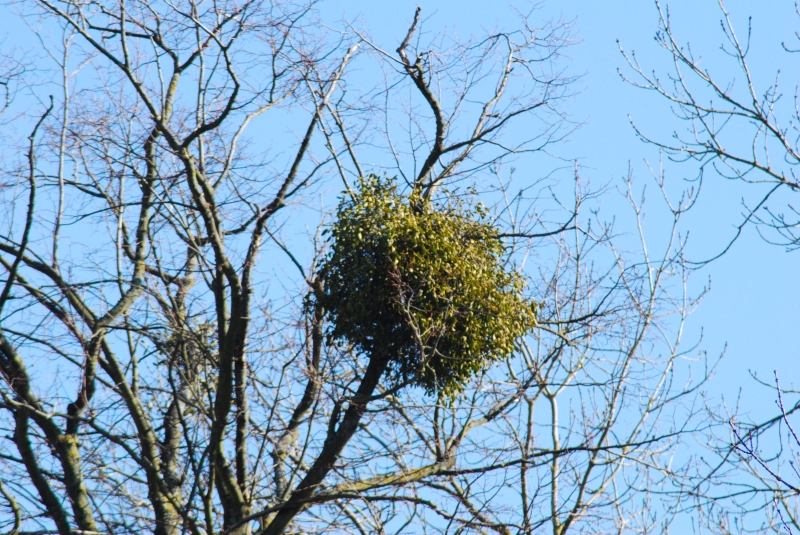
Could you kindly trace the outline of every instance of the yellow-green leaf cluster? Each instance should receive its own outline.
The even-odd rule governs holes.
[[[505,267],[503,246],[494,227],[484,221],[482,208],[469,210],[456,203],[428,208],[418,196],[401,196],[393,181],[371,176],[361,179],[358,193],[341,200],[336,220],[329,230],[330,251],[320,269],[325,289],[317,298],[330,321],[329,338],[349,344],[372,358],[388,358],[393,384],[407,382],[423,387],[427,392],[449,397],[458,393],[475,374],[512,353],[519,338],[535,325],[535,304],[523,297],[524,282],[516,272]]]

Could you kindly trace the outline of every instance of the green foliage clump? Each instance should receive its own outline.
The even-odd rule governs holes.
[[[506,358],[514,349],[517,340],[535,325],[535,303],[522,297],[523,280],[516,272],[507,270],[503,258],[504,248],[494,227],[486,222],[483,208],[464,209],[458,202],[437,208],[419,209],[426,204],[415,194],[405,197],[399,194],[393,182],[371,176],[361,180],[358,192],[340,202],[336,220],[329,232],[330,253],[320,267],[325,290],[316,297],[330,321],[329,338],[349,344],[372,358],[388,358],[393,384],[408,382],[445,397],[452,396],[461,391],[469,379],[492,363]]]

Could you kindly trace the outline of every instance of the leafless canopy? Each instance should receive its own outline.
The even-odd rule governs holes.
[[[779,71],[764,83],[755,74],[751,63],[752,27],[736,28],[723,0],[719,0],[722,62],[705,62],[691,44],[681,42],[674,32],[668,9],[657,4],[661,24],[655,40],[667,52],[673,68],[664,79],[642,67],[635,54],[622,51],[631,69],[622,75],[629,83],[665,98],[682,124],[667,141],[660,133],[652,133],[635,127],[642,140],[659,147],[677,161],[698,163],[700,184],[707,175],[718,175],[733,182],[749,184],[756,193],[755,200],[743,203],[744,213],[731,242],[710,261],[724,254],[749,223],[756,224],[767,241],[793,249],[800,245],[800,215],[790,201],[783,207],[784,193],[800,192],[800,177],[797,173],[800,157],[798,122],[800,118],[800,93],[793,87],[794,102],[785,94],[783,85],[790,76]],[[735,77],[721,76],[715,73],[722,65],[733,70]],[[799,52],[789,43],[782,43],[783,51],[789,54]]]
[[[634,53],[622,51],[629,67],[621,73],[629,83],[655,94],[673,110],[680,126],[670,135],[650,129],[635,127],[641,138],[686,167],[698,169],[695,192],[708,180],[727,179],[726,187],[741,193],[743,212],[730,241],[691,266],[700,267],[722,256],[733,246],[747,226],[755,226],[764,240],[794,252],[800,245],[800,216],[794,199],[800,189],[800,84],[792,68],[777,69],[760,64],[753,53],[756,49],[779,65],[792,65],[800,33],[784,35],[764,23],[763,11],[754,11],[744,24],[735,24],[735,19],[748,13],[730,13],[723,0],[718,0],[720,49],[701,49],[680,38],[680,25],[672,21],[667,5],[657,4],[661,24],[655,38],[672,66],[667,73],[660,75],[643,67]],[[706,443],[709,449],[695,484],[700,525],[714,533],[797,533],[800,529],[797,417],[800,405],[786,369],[782,387],[775,372],[774,380],[755,379],[768,393],[763,399],[774,399],[773,416],[758,420],[737,416],[737,412],[769,413],[762,400],[743,399],[738,406],[712,412],[713,419],[726,427],[716,427]],[[799,9],[796,3],[770,4],[774,11]]]
[[[682,324],[697,301],[687,295],[677,224],[686,205],[665,203],[666,234],[660,251],[644,248],[641,204],[632,182],[619,198],[630,208],[634,240],[619,251],[614,230],[589,209],[599,198],[571,169],[561,184],[545,170],[549,150],[572,129],[561,108],[573,80],[562,72],[561,51],[571,40],[568,24],[536,26],[523,16],[518,28],[459,41],[443,33],[427,33],[419,9],[389,49],[356,24],[325,22],[316,5],[283,1],[90,1],[30,0],[16,5],[41,38],[37,49],[51,68],[28,72],[9,61],[0,73],[6,104],[0,246],[0,376],[0,528],[17,533],[275,534],[288,532],[427,533],[651,532],[674,518],[657,496],[680,498],[685,465],[673,452],[682,435],[696,428],[692,398],[703,378],[686,374]],[[505,364],[487,370],[456,400],[439,400],[415,389],[388,390],[366,356],[327,342],[324,311],[303,305],[320,284],[314,265],[325,247],[319,233],[338,194],[368,173],[387,173],[432,199],[455,195],[489,205],[508,245],[508,260],[526,271],[530,292],[541,304],[539,327]]]

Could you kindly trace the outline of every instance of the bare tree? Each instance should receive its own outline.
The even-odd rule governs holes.
[[[788,68],[765,79],[754,74],[760,70],[752,58],[752,48],[766,40],[763,26],[754,31],[752,16],[745,27],[737,27],[723,0],[718,0],[722,44],[718,62],[703,61],[700,51],[678,38],[667,8],[657,3],[660,23],[656,39],[673,66],[664,78],[642,67],[634,53],[622,52],[630,68],[623,76],[629,83],[663,97],[683,127],[667,138],[633,126],[644,141],[655,146],[675,161],[696,166],[698,173],[694,186],[698,191],[706,180],[726,179],[730,188],[743,186],[742,216],[729,242],[716,253],[691,264],[693,268],[701,267],[725,254],[733,246],[747,226],[755,226],[764,240],[793,252],[800,244],[800,219],[793,198],[800,188],[797,171],[800,164],[798,84],[786,91],[786,85],[797,84]],[[696,483],[701,523],[720,533],[791,533],[800,530],[798,500],[796,414],[800,406],[795,400],[796,390],[781,387],[776,371],[774,383],[753,378],[773,393],[777,408],[774,416],[763,421],[749,421],[737,415],[739,406],[710,413],[720,423],[728,423],[727,430],[714,433],[708,441],[713,453],[707,457]],[[788,55],[797,53],[797,47],[783,40],[779,48]],[[719,75],[724,66],[731,75]]]
[[[737,239],[748,224],[756,224],[767,241],[793,249],[798,245],[798,217],[789,200],[785,209],[773,207],[798,190],[797,167],[800,161],[796,131],[798,116],[797,98],[792,105],[782,92],[780,73],[765,82],[755,79],[750,63],[752,28],[736,29],[723,1],[718,1],[722,18],[720,23],[724,40],[720,50],[736,72],[736,79],[723,79],[713,74],[715,69],[701,64],[701,58],[690,44],[682,45],[675,36],[667,9],[657,5],[661,23],[655,39],[667,53],[674,67],[665,80],[643,69],[634,54],[623,52],[633,75],[622,74],[629,83],[662,96],[669,102],[676,117],[686,128],[674,131],[669,142],[633,126],[643,140],[662,149],[674,160],[697,163],[699,188],[707,175],[718,176],[732,181],[751,185],[757,196],[754,201],[743,203],[744,213],[729,244],[716,257],[723,255]],[[797,52],[788,43],[781,46],[789,54]]]
[[[598,195],[577,176],[560,182],[513,170],[546,162],[546,151],[572,130],[560,107],[573,82],[558,62],[570,39],[568,24],[535,25],[522,16],[520,28],[463,41],[424,32],[419,9],[391,51],[352,24],[329,30],[313,4],[282,2],[83,2],[39,0],[18,4],[54,65],[11,102],[19,116],[6,129],[4,180],[0,261],[4,267],[0,311],[2,525],[14,533],[148,533],[165,534],[487,532],[507,533],[644,532],[667,528],[672,518],[664,498],[680,505],[691,464],[674,460],[676,446],[703,424],[694,401],[708,370],[691,378],[684,363],[698,356],[683,341],[683,323],[700,298],[688,296],[678,223],[691,199],[665,200],[666,243],[658,253],[645,248],[642,202],[630,180],[623,187],[636,232],[620,235],[597,214]],[[391,385],[374,359],[328,337],[325,311],[311,304],[324,285],[317,268],[329,244],[321,236],[332,199],[368,173],[387,173],[430,202],[481,202],[505,244],[505,260],[528,274],[530,295],[539,303],[538,326],[504,362],[483,371],[458,397],[445,398]],[[26,74],[12,68],[4,80]],[[14,147],[22,129],[28,142]]]

